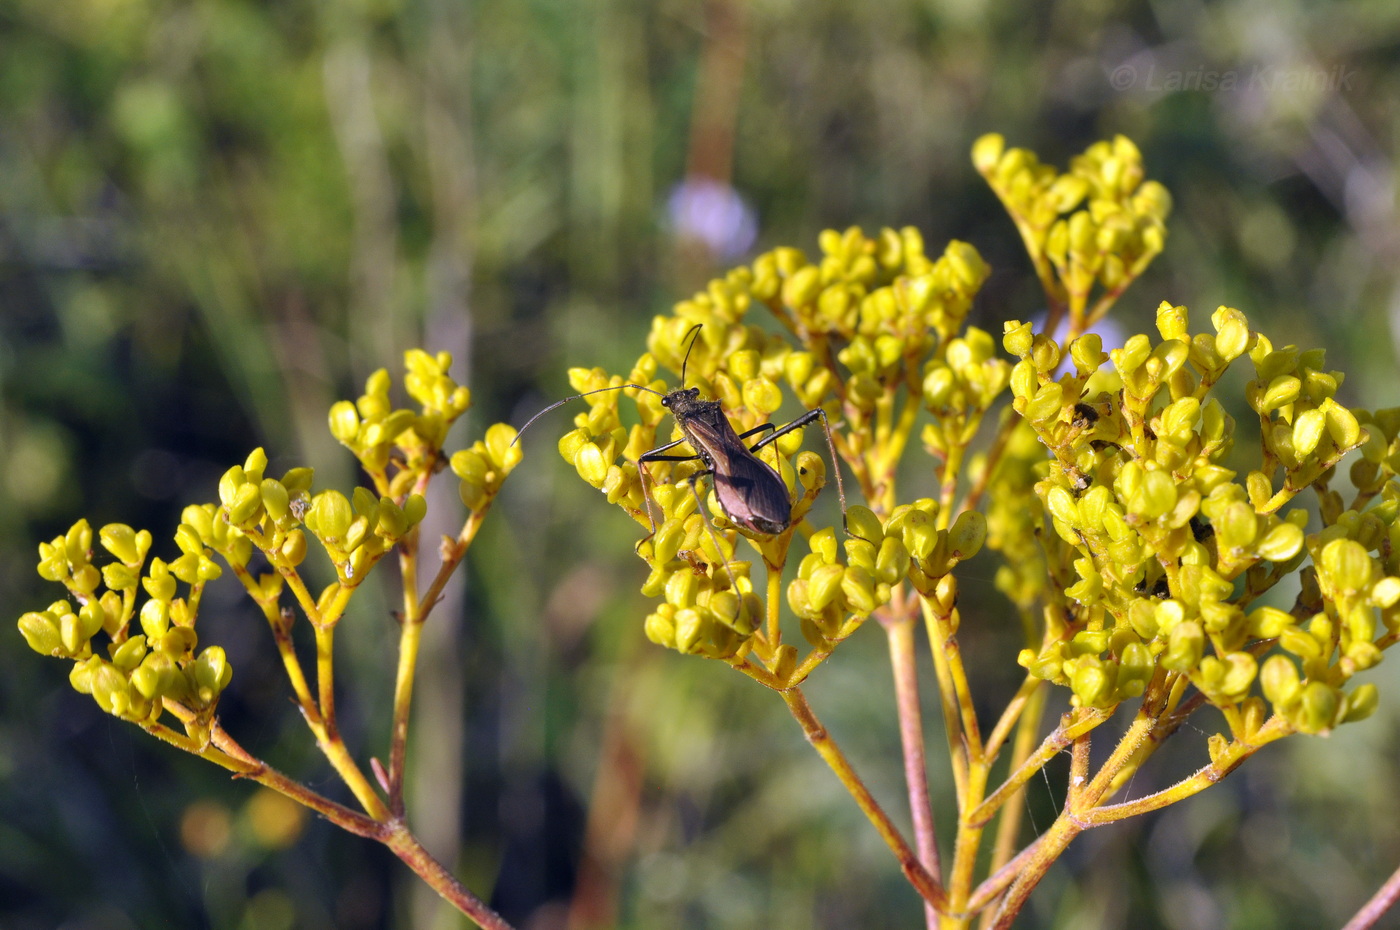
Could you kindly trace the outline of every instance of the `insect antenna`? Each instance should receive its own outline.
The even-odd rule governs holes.
[[[599,393],[629,388],[633,388],[665,397],[663,393],[641,385],[629,383],[625,384],[593,390],[570,396],[551,404],[538,412],[522,425],[510,445],[514,446],[529,426],[546,414],[569,402]]]
[[[680,383],[683,388],[686,383],[686,371],[689,356],[695,345],[695,343],[698,338],[698,333],[703,324],[697,323],[686,333],[685,339],[691,339],[683,360]]]

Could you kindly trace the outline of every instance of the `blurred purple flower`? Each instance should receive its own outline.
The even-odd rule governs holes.
[[[1098,334],[1102,341],[1102,349],[1106,353],[1114,349],[1122,348],[1126,340],[1125,330],[1111,313],[1096,322],[1088,328],[1087,332]],[[1062,343],[1068,330],[1068,317],[1061,318],[1055,332],[1051,336]],[[1042,311],[1033,317],[1033,330],[1038,333],[1043,332],[1046,321],[1046,313]]]
[[[693,176],[685,179],[673,189],[668,200],[667,211],[671,223],[678,237],[701,241],[716,259],[729,261],[745,255],[757,238],[757,224],[754,212],[738,193],[728,184],[701,176]]]

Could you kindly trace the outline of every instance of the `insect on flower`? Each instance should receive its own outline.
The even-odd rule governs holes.
[[[637,461],[639,468],[650,462],[678,462],[700,460],[705,467],[688,478],[698,499],[697,481],[710,475],[720,508],[733,524],[750,532],[767,535],[780,535],[792,525],[792,507],[786,484],[774,468],[754,454],[784,435],[821,419],[833,464],[844,523],[846,511],[844,489],[827,418],[822,408],[812,409],[779,428],[768,422],[738,434],[724,414],[720,401],[701,399],[699,388],[679,388],[666,394],[638,384],[624,384],[573,395],[543,409],[521,427],[521,435],[537,418],[570,401],[606,391],[634,388],[661,396],[661,402],[672,414],[684,437],[642,454]],[[692,339],[682,366],[681,380],[684,385],[686,364],[700,327],[699,323],[686,335]],[[666,454],[684,443],[692,447],[692,454]],[[769,433],[751,446],[744,445],[746,439],[764,432]]]

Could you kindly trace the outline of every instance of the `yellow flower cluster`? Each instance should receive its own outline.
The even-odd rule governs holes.
[[[1041,163],[1033,152],[1020,148],[1007,149],[1001,135],[989,134],[979,139],[973,146],[973,164],[993,189],[1016,224],[1052,304],[1052,317],[1068,308],[1072,334],[1081,333],[1106,313],[1113,303],[1164,248],[1171,197],[1162,184],[1146,180],[1140,152],[1132,141],[1122,136],[1096,143],[1072,160],[1068,173]],[[1102,296],[1090,307],[1089,299],[1097,283]]]
[[[788,247],[767,252],[655,320],[645,353],[625,378],[599,369],[573,369],[570,383],[591,402],[558,446],[582,477],[653,532],[637,549],[652,569],[642,592],[664,600],[645,622],[650,639],[685,652],[730,660],[752,648],[772,668],[783,667],[777,591],[793,533],[800,528],[810,549],[786,587],[786,602],[813,648],[826,652],[910,588],[947,630],[957,630],[955,565],[985,546],[1002,555],[996,583],[1019,609],[1029,637],[1019,662],[1036,676],[1070,687],[1075,705],[1105,709],[1144,693],[1155,680],[1178,700],[1187,683],[1224,711],[1237,738],[1265,719],[1259,687],[1293,728],[1315,733],[1364,714],[1375,703],[1371,686],[1343,690],[1352,674],[1375,664],[1390,638],[1377,638],[1377,611],[1390,631],[1400,572],[1388,562],[1400,488],[1395,482],[1400,412],[1350,411],[1335,397],[1343,376],[1324,368],[1322,352],[1275,346],[1233,308],[1217,309],[1210,332],[1191,333],[1186,308],[1163,303],[1157,315],[1158,340],[1139,333],[1109,352],[1088,328],[1162,249],[1171,197],[1144,175],[1139,150],[1123,137],[1091,146],[1064,174],[992,135],[979,140],[972,156],[1019,226],[1050,299],[1052,318],[1038,333],[1031,323],[1004,323],[1001,356],[992,334],[966,323],[972,302],[990,271],[972,246],[956,241],[933,259],[914,230],[824,232],[815,261]],[[686,385],[717,401],[739,434],[781,424],[785,392],[832,423],[832,443],[862,494],[843,515],[848,536],[803,522],[828,476],[826,462],[789,433],[759,452],[790,488],[794,526],[775,536],[735,529],[714,494],[703,509],[692,486],[702,462],[635,464],[645,453],[684,434],[659,432],[667,414],[660,368],[686,372]],[[1260,418],[1259,460],[1241,477],[1228,464],[1236,425],[1215,393],[1222,375],[1241,358],[1255,366],[1244,399]],[[901,505],[895,482],[920,470],[901,466],[917,428],[936,494]],[[1284,578],[1301,572],[1307,593],[1289,613],[1262,600]],[[1329,485],[1342,456],[1360,448],[1364,456],[1350,471],[1358,496],[1350,506]],[[1308,512],[1282,508],[1310,486],[1320,494],[1323,530],[1308,536]],[[747,535],[767,574],[766,585],[736,553],[738,535]],[[991,412],[1001,409],[1000,429],[988,448],[976,446]],[[749,321],[759,306],[786,332],[776,335]],[[1068,314],[1069,339],[1051,333],[1055,313]]]
[[[845,425],[833,438],[842,458],[850,463],[873,509],[850,508],[846,563],[837,561],[834,532],[819,533],[822,569],[809,556],[790,596],[814,644],[849,634],[904,579],[910,559],[902,539],[904,514],[894,515],[894,468],[924,405],[947,412],[946,424],[924,432],[925,443],[957,451],[972,441],[982,414],[1007,384],[1009,365],[992,357],[996,346],[988,333],[963,328],[972,301],[990,271],[972,246],[954,241],[938,258],[927,257],[917,230],[885,230],[874,239],[852,229],[821,235],[821,257],[811,262],[797,249],[781,248],[757,257],[751,266],[734,270],[653,323],[647,351],[625,378],[599,369],[571,369],[570,384],[591,402],[558,449],[586,480],[654,533],[637,550],[652,568],[642,592],[666,599],[646,621],[647,634],[656,642],[688,652],[724,658],[740,653],[764,627],[765,603],[755,596],[749,563],[735,558],[738,531],[711,494],[708,526],[690,484],[702,463],[650,463],[645,477],[635,463],[646,452],[683,434],[660,435],[667,385],[656,378],[660,367],[686,372],[687,385],[716,400],[740,435],[774,421],[788,390],[805,409],[819,409]],[[799,527],[829,475],[824,457],[801,449],[803,437],[795,431],[764,447],[759,456],[777,470],[791,493],[793,528]],[[745,532],[769,573],[779,573],[786,561],[793,529],[774,537]],[[747,322],[747,313],[757,306],[772,312],[799,345]],[[636,421],[625,426],[620,403],[630,398]],[[770,582],[766,611],[771,624],[777,604]],[[921,509],[932,538],[942,529]],[[810,583],[815,603],[800,591]]]
[[[75,612],[70,600],[60,600],[42,611],[25,613],[17,624],[30,647],[39,653],[75,660],[69,680],[77,691],[91,695],[105,711],[135,722],[152,721],[162,714],[162,698],[170,697],[197,713],[208,713],[231,678],[231,670],[222,647],[210,646],[196,653],[198,640],[193,625],[204,584],[222,572],[189,532],[176,535],[183,555],[170,563],[154,558],[144,578],[141,573],[153,541],[149,533],[118,524],[105,525],[98,534],[99,545],[116,559],[99,570],[92,562],[93,531],[86,520],[80,520],[65,535],[40,545],[39,573],[47,580],[64,584],[79,606]],[[140,634],[129,635],[139,587],[148,595],[139,612]],[[111,641],[105,657],[94,650],[93,638],[104,632]],[[187,585],[187,597],[177,597],[179,584]]]
[[[267,457],[261,448],[224,473],[218,487],[219,502],[186,506],[174,538],[181,555],[170,563],[149,556],[153,536],[120,524],[105,525],[97,535],[101,546],[115,559],[99,569],[92,561],[92,530],[84,519],[64,535],[40,546],[39,574],[68,588],[71,599],[22,616],[18,625],[30,646],[40,653],[75,660],[71,683],[112,714],[153,725],[165,710],[175,710],[191,735],[202,732],[233,673],[220,646],[197,651],[196,621],[204,585],[222,574],[213,556],[221,557],[263,609],[280,638],[286,635],[293,615],[278,606],[286,586],[319,628],[337,624],[349,595],[380,560],[404,540],[425,515],[426,502],[419,492],[443,463],[442,444],[451,425],[470,406],[470,394],[447,374],[452,356],[412,350],[405,354],[405,387],[419,409],[395,408],[389,399],[390,376],[382,369],[370,376],[360,399],[335,403],[329,417],[331,432],[359,458],[375,488],[357,487],[349,497],[334,488],[312,493],[313,470],[296,466],[278,478],[266,475]],[[485,509],[521,456],[511,427],[499,423],[488,430],[485,440],[450,457],[465,502],[477,512]],[[297,570],[308,554],[310,540],[318,544],[335,570],[336,580],[313,597]],[[269,570],[256,575],[248,569],[256,550]],[[106,634],[105,657],[93,642],[98,633]],[[147,595],[137,610],[138,590]]]
[[[1069,686],[1081,704],[1104,708],[1141,693],[1158,670],[1180,673],[1215,705],[1232,711],[1227,717],[1243,738],[1265,718],[1252,693],[1262,655],[1276,642],[1286,652],[1267,659],[1263,693],[1297,730],[1317,733],[1374,708],[1372,686],[1341,692],[1351,675],[1378,662],[1377,610],[1389,625],[1400,621],[1400,580],[1375,552],[1388,549],[1395,507],[1342,511],[1340,496],[1326,487],[1341,456],[1364,445],[1371,450],[1362,469],[1372,496],[1393,476],[1396,415],[1350,411],[1334,399],[1342,374],[1324,371],[1322,352],[1275,347],[1235,310],[1222,307],[1212,315],[1213,333],[1190,335],[1186,309],[1163,303],[1158,312],[1159,343],[1139,334],[1105,356],[1097,336],[1083,335],[1068,345],[1069,366],[1063,366],[1060,346],[1021,323],[1007,323],[1004,347],[1019,360],[1011,376],[1014,409],[1028,421],[1051,456],[1034,488],[1052,530],[1070,550],[1076,581],[1064,590],[1058,622],[1048,630],[1042,648],[1023,650],[1020,662],[1038,676]],[[1224,462],[1234,442],[1235,422],[1209,392],[1233,361],[1245,356],[1255,368],[1245,394],[1260,419],[1260,465],[1239,482]],[[1312,557],[1303,578],[1315,580],[1291,612],[1253,604],[1285,577],[1298,571],[1305,557]],[[1305,535],[1309,514],[1300,508],[1279,516],[1278,510],[1310,485],[1330,501],[1320,533]],[[1372,435],[1361,420],[1386,422]]]

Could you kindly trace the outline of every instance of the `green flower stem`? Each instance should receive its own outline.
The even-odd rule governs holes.
[[[788,686],[794,686],[802,684],[812,672],[824,662],[832,653],[833,649],[815,649],[810,651],[794,671]],[[852,627],[849,621],[837,636],[830,639],[833,647],[849,635],[847,629]]]
[[[490,500],[481,508],[471,512],[455,540],[444,538],[440,552],[442,561],[435,577],[421,597],[416,595],[416,568],[419,539],[415,529],[410,544],[401,551],[404,591],[404,615],[401,623],[399,657],[396,679],[390,751],[389,782],[390,805],[397,814],[402,812],[406,749],[417,660],[421,644],[422,626],[440,599],[447,582],[468,551],[490,507]]]
[[[1063,853],[1070,843],[1083,829],[1067,816],[1061,815],[1042,836],[1040,840],[1028,849],[1030,853],[1015,872],[1015,878],[997,910],[991,926],[996,930],[1006,930],[1019,913],[1029,895],[1050,867]]]
[[[984,753],[989,762],[994,760],[998,757],[1002,745],[1014,726],[1020,722],[1031,698],[1035,695],[1043,692],[1042,680],[1028,673],[1003,712],[987,741]]]
[[[275,643],[299,705],[308,724],[320,738],[323,734],[323,722],[300,661],[295,652],[290,632],[290,619],[284,619],[276,605],[272,604],[267,616],[273,633]]]
[[[277,600],[265,597],[253,576],[242,566],[233,565],[234,574],[263,612],[272,631],[276,647],[304,718],[319,739],[323,733],[322,720],[303,668],[293,646],[290,634],[290,621],[284,618]]]
[[[328,693],[333,687],[333,676],[330,671],[330,649],[333,636],[333,628],[317,630],[319,676],[322,690],[322,709],[325,716],[324,736],[318,736],[318,745],[364,809],[368,814],[376,819],[382,819],[388,816],[389,812],[380,796],[353,758],[335,726],[333,701],[327,706]]]
[[[1031,849],[1035,851],[1020,864],[1018,875],[998,909],[993,927],[1004,928],[1009,926],[1040,879],[1073,839],[1084,830],[1154,811],[1186,799],[1217,783],[1265,745],[1292,734],[1293,727],[1275,715],[1251,739],[1232,742],[1214,761],[1168,789],[1123,804],[1098,806],[1105,793],[1113,787],[1115,775],[1134,755],[1152,729],[1150,718],[1140,718],[1093,780],[1086,785],[1080,780],[1076,789],[1075,774],[1082,778],[1087,770],[1087,732],[1074,740],[1074,759],[1065,811]]]
[[[765,604],[767,614],[765,624],[765,636],[767,648],[775,652],[781,643],[782,566],[774,566],[764,559],[766,574],[766,585]]]
[[[446,901],[487,930],[511,930],[510,924],[465,887],[427,852],[397,814],[393,816],[366,782],[363,791],[356,789],[356,782],[347,775],[346,765],[358,776],[358,770],[338,739],[332,744],[321,740],[322,749],[368,813],[367,817],[316,793],[251,755],[214,720],[209,726],[210,739],[204,742],[178,733],[163,724],[143,724],[143,729],[155,737],[280,793],[315,812],[346,831],[384,843]],[[197,716],[187,708],[167,698],[164,708],[187,723],[197,724]]]
[[[950,525],[953,515],[953,506],[967,444],[960,441],[954,441],[948,446],[946,459],[943,464],[937,527],[944,530]]]
[[[891,460],[882,454],[891,437],[894,419],[893,412],[895,407],[896,395],[901,383],[886,384],[875,404],[875,426],[873,434],[873,442],[870,447],[873,459],[877,455],[881,460],[878,469],[882,473],[887,470],[886,463]],[[872,506],[872,510],[878,511],[878,507]]]
[[[298,571],[294,568],[283,565],[278,565],[278,571],[284,578],[289,589],[307,617],[314,623],[320,620],[320,612],[315,598],[310,592]]]
[[[1066,807],[1079,808],[1088,786],[1089,755],[1092,732],[1086,732],[1075,739],[1071,747],[1071,763],[1067,784]]]
[[[986,454],[985,461],[980,474],[959,507],[956,515],[978,507],[996,473],[997,467],[1013,433],[1021,420],[1009,406],[1002,410],[1000,424]]]
[[[998,810],[1009,801],[1024,784],[1058,754],[1072,744],[1074,740],[1108,720],[1110,715],[1094,709],[1078,708],[1062,716],[1060,725],[1043,739],[1039,747],[994,791],[962,818],[966,824],[981,826],[989,822]]]
[[[926,870],[915,853],[851,766],[824,726],[820,723],[800,689],[792,688],[780,692],[790,711],[801,727],[808,740],[836,775],[895,855],[906,878],[924,899],[940,911],[947,911],[947,896],[940,882]]]
[[[1016,788],[999,811],[990,869],[993,880],[1021,857],[1013,858],[1025,809],[1023,802],[1026,788],[1023,784]],[[1034,688],[1030,692],[1019,716],[1009,769],[1014,772],[1025,762],[1034,747],[1046,703],[1048,687],[1038,679]],[[987,903],[977,904],[985,882],[974,891],[969,904],[970,910],[976,911],[984,909]],[[991,910],[983,911],[982,927],[990,927],[993,916]],[[1002,888],[1014,878],[1015,870],[1008,871]]]
[[[291,779],[250,754],[214,720],[208,724],[207,738],[197,739],[174,731],[162,724],[141,724],[143,730],[171,745],[212,762],[240,777],[255,781],[305,806],[350,832],[367,837],[374,837],[379,825],[374,820],[328,799]],[[163,706],[176,717],[192,725],[198,725],[198,716],[191,710],[167,698]]]
[[[262,608],[272,628],[275,642],[304,718],[320,749],[367,812],[386,811],[379,796],[355,761],[339,735],[335,722],[333,658],[333,636],[335,626],[353,589],[340,587],[323,617],[295,569],[278,567],[289,583],[315,627],[319,701],[313,698],[304,671],[291,643],[289,624],[283,620],[276,603],[263,598],[254,578],[243,568],[235,566],[235,574]]]
[[[1191,776],[1166,789],[1129,802],[1077,811],[1074,815],[1081,827],[1094,827],[1157,810],[1190,797],[1218,782],[1265,745],[1292,734],[1295,730],[1284,719],[1276,715],[1268,720],[1250,739],[1231,742],[1216,760],[1203,767]],[[1099,800],[1086,793],[1086,798],[1094,805]]]
[[[915,657],[915,622],[913,617],[906,614],[892,619],[884,624],[888,639],[896,698],[896,709],[899,722],[906,783],[908,789],[915,840],[920,860],[932,876],[941,874],[933,812],[929,792],[925,762],[925,750]],[[936,926],[937,916],[931,905],[926,904],[925,913],[926,922],[930,928]]]
[[[318,696],[323,718],[325,737],[327,741],[336,741],[340,739],[336,714],[334,695],[334,626],[316,626],[315,634]]]
[[[1032,224],[1013,206],[1013,202],[988,174],[987,181],[1002,202],[1018,231],[1046,296],[1047,306],[1046,332],[1053,332],[1063,317],[1067,307],[1067,297],[1063,286],[1052,264],[1042,248],[1049,226]]]
[[[973,880],[985,822],[978,825],[963,816],[959,822],[948,888],[948,910],[951,916],[943,922],[943,928],[965,927],[970,917],[968,904],[974,887]],[[960,811],[974,809],[980,802],[986,790],[989,767],[979,758],[969,766]]]
[[[1124,767],[1137,758],[1139,752],[1152,736],[1158,723],[1156,719],[1139,712],[1095,777],[1085,788],[1086,795],[1100,800],[1109,789],[1116,776]]]
[[[416,660],[421,644],[421,602],[417,599],[419,529],[415,527],[399,544],[399,555],[403,593],[398,666],[396,676],[394,714],[391,732],[390,761],[387,789],[389,793],[390,807],[396,816],[404,816],[403,776],[406,760],[406,747],[412,692],[416,671]]]
[[[1164,708],[1166,712],[1177,712],[1178,707],[1182,706],[1182,699],[1186,690],[1190,685],[1189,676],[1178,673],[1170,673],[1167,678],[1169,688]],[[1191,712],[1204,701],[1204,695],[1197,694],[1187,703],[1191,710],[1187,714]]]
[[[930,641],[930,646],[940,697],[940,702],[954,783],[960,811],[968,808],[965,802],[969,763],[965,742],[960,738],[959,707],[947,656],[938,646],[937,625],[932,618],[932,609],[926,600],[920,598],[920,605],[924,615]]]
[[[1089,292],[1093,285],[1092,275],[1083,289],[1066,287],[1069,297],[1069,322],[1064,340],[1066,344],[1078,337],[1088,328],[1087,311]],[[1047,324],[1046,333],[1052,334],[1056,331]]]
[[[413,687],[416,675],[416,662],[421,646],[423,623],[421,619],[405,617],[401,625],[399,647],[399,659],[396,677],[388,785],[391,809],[400,817],[404,810],[403,788],[406,765],[406,751]]]
[[[1107,783],[1095,788],[1101,792],[1100,801],[1115,794],[1177,729],[1205,702],[1204,695],[1197,693],[1179,708],[1168,710],[1165,699],[1174,693],[1179,697],[1176,687],[1179,676],[1160,676],[1161,680],[1154,679],[1141,706],[1138,719],[1122,739],[1119,749],[1128,741],[1135,743],[1121,759],[1113,758],[1105,764],[1103,776]],[[1139,738],[1134,731],[1143,718],[1151,721],[1145,735]]]
[[[1375,497],[1381,493],[1381,489],[1377,488],[1373,490],[1358,490],[1352,501],[1345,509],[1361,512]]]
[[[959,718],[959,737],[969,763],[982,761],[984,752],[982,738],[973,703],[970,685],[950,615],[941,615],[925,600],[921,600],[931,646],[934,654],[946,663],[948,686],[943,695],[945,702],[955,705]],[[940,687],[944,677],[940,675]]]
[[[915,399],[921,396],[920,386],[912,381],[911,377],[911,383],[906,384],[908,398],[901,409],[898,420],[886,442],[880,446],[884,453],[883,470],[891,477],[888,482],[890,507],[882,512],[882,517],[892,510],[895,497],[893,477],[907,447],[922,407]]]
[[[788,688],[792,685],[764,667],[755,664],[746,657],[735,656],[723,660],[730,666],[768,688],[781,692]]]
[[[486,930],[511,930],[510,925],[467,889],[439,862],[427,852],[399,817],[391,818],[381,804],[379,814],[366,817],[321,796],[250,755],[215,722],[211,728],[211,744],[201,745],[158,724],[146,727],[147,731],[172,744],[216,763],[240,776],[253,780],[311,809],[347,831],[379,841],[388,847],[443,898]]]
[[[995,918],[995,912],[988,908],[995,900],[1016,878],[1024,869],[1026,865],[1038,852],[1040,846],[1048,834],[1043,834],[1003,865],[998,868],[978,886],[969,900],[968,907],[970,913],[982,913],[981,927],[989,928]]]
[[[1101,294],[1087,314],[1084,329],[1090,328],[1107,314],[1117,300],[1127,288],[1135,279],[1136,275],[1128,275],[1120,285]]]
[[[338,586],[326,609],[322,611],[319,620],[313,620],[316,643],[319,705],[323,724],[318,744],[367,813],[379,820],[388,815],[381,798],[351,755],[340,736],[336,719],[333,648],[335,629],[353,593],[353,588]]]
[[[812,649],[785,680],[766,668],[752,664],[742,653],[724,660],[734,668],[773,690],[781,691],[801,685],[811,673],[832,655],[835,647],[853,634],[863,623],[863,617],[852,615],[835,634],[826,638],[831,648]],[[777,650],[768,649],[761,644],[759,637],[755,636],[750,645],[755,655],[771,664]]]

